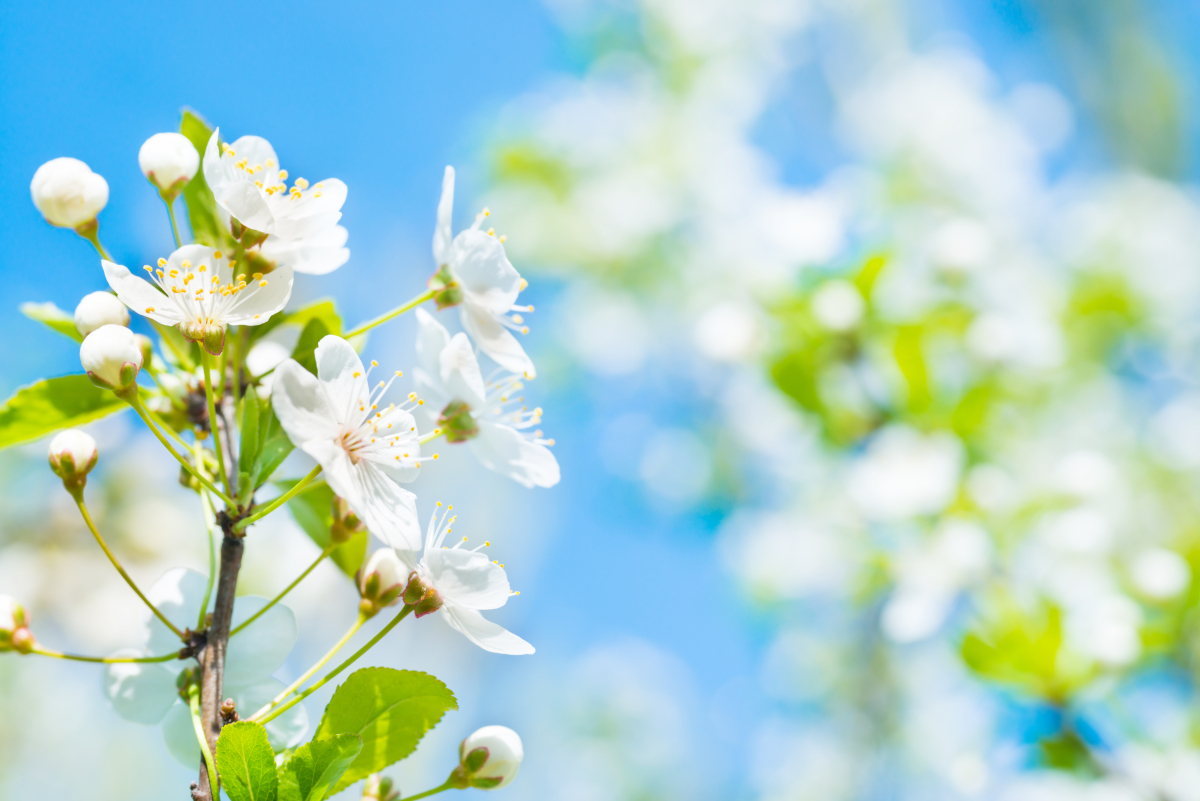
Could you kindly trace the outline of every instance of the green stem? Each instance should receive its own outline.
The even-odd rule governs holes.
[[[314,562],[309,566],[291,583],[283,590],[270,600],[268,604],[239,625],[230,632],[230,638],[249,626],[282,599],[303,580],[333,551],[336,546],[331,544],[325,548]]]
[[[185,459],[178,453],[158,430],[153,421],[148,415],[139,400],[135,399],[131,404],[146,424],[163,445],[187,471],[231,508],[236,506],[229,496],[222,492],[200,473]]]
[[[376,644],[413,610],[413,606],[405,606],[378,634],[346,660],[312,686],[283,705],[276,708],[257,722],[264,724],[284,713],[293,706],[299,703],[343,671]]]
[[[75,229],[81,236],[91,243],[102,258],[111,262],[111,257],[100,241],[98,235],[98,223],[94,220],[90,223]]]
[[[84,501],[82,490],[79,490],[75,497],[77,505],[90,531],[114,567],[130,587],[155,615],[173,632],[183,640],[186,638],[183,632],[167,619],[163,614],[142,592],[117,559],[100,534],[92,519]]]
[[[186,449],[191,447],[185,440],[154,411],[144,406],[146,413],[157,425],[168,433],[177,442]]]
[[[234,531],[240,531],[274,511],[300,492],[311,483],[322,470],[322,466],[318,465],[290,489],[264,506],[260,508],[251,515],[238,521],[234,527]]]
[[[168,200],[165,195],[162,197],[167,209],[170,221],[175,242],[176,249],[182,248],[181,240],[178,229],[175,216],[173,210],[173,204],[172,200]]]
[[[254,713],[250,719],[254,719],[258,716],[269,711],[274,706],[278,704],[295,691],[322,667],[335,656],[338,651],[343,647],[366,621],[368,616],[360,612],[355,622],[337,643],[316,663],[290,685],[282,691],[269,703]],[[276,715],[272,715],[268,720]]]
[[[434,290],[429,290],[404,304],[380,316],[361,324],[341,336],[346,339],[361,334],[398,316],[433,298],[436,294]]]
[[[448,780],[438,787],[431,789],[415,795],[404,798],[403,801],[415,801],[453,788],[454,786],[450,780]]]
[[[194,730],[201,748],[206,766],[208,771],[209,785],[213,799],[219,799],[219,780],[212,755],[204,731],[200,713],[199,689],[193,686],[189,693],[189,704]]]
[[[83,662],[112,664],[125,663],[158,663],[172,661],[180,658],[178,652],[162,656],[148,657],[94,657],[71,654],[50,650],[35,645],[31,653],[53,658]]]
[[[209,421],[209,428],[212,437],[222,484],[225,488],[226,494],[221,496],[232,509],[236,505],[229,499],[229,483],[228,476],[224,461],[223,449],[220,442],[218,420],[216,413],[214,389],[212,385],[210,368],[211,358],[207,350],[202,345],[200,349],[205,379],[205,391]]]

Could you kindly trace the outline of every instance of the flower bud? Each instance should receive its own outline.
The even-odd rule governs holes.
[[[49,462],[52,469],[63,481],[64,485],[73,495],[85,486],[87,474],[96,466],[98,455],[96,443],[90,435],[75,429],[68,429],[61,432],[52,439],[49,449]]]
[[[28,628],[28,619],[23,607],[12,598],[5,595],[0,595],[0,653],[12,650],[25,654],[29,653],[36,642]]]
[[[511,729],[503,726],[486,726],[469,735],[460,745],[460,768],[469,786],[485,789],[499,789],[509,784],[516,777],[523,759],[523,746],[519,735]]]
[[[480,430],[468,404],[460,400],[456,400],[449,403],[440,413],[437,425],[440,431],[444,433],[447,442],[458,443],[470,440],[477,436]]]
[[[392,548],[380,548],[372,554],[359,574],[358,586],[362,601],[359,608],[366,614],[373,615],[383,608],[398,602],[407,582],[407,568]]]
[[[332,503],[332,523],[330,531],[332,544],[341,544],[347,541],[357,534],[367,530],[365,525],[349,507],[348,503],[339,496],[334,496]]]
[[[74,314],[75,327],[83,337],[87,337],[91,332],[104,325],[110,324],[124,326],[128,326],[130,321],[129,309],[111,292],[97,291],[85,296],[76,307]]]
[[[167,201],[173,200],[183,188],[185,184],[193,178],[199,168],[200,154],[188,138],[178,132],[153,134],[142,146],[138,155],[139,166],[148,180],[157,187]]]
[[[394,801],[400,797],[399,791],[394,789],[394,780],[377,773],[369,776],[364,784],[362,799],[366,801]]]
[[[117,391],[126,390],[133,385],[143,363],[143,354],[133,332],[124,326],[108,324],[100,327],[86,337],[80,348],[80,358],[83,367],[93,382],[99,386]]]
[[[31,193],[34,204],[50,224],[61,227],[76,228],[92,221],[107,203],[109,190],[105,179],[92,171],[85,162],[72,158],[64,157],[51,160],[38,168],[31,183]]]
[[[443,601],[435,587],[423,581],[416,572],[411,572],[408,578],[408,582],[402,596],[405,605],[414,607],[415,616],[419,618],[432,613],[441,608]]]

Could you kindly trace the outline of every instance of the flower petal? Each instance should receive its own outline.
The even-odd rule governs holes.
[[[118,299],[135,312],[166,325],[174,325],[184,320],[175,302],[151,283],[133,274],[125,267],[103,259],[102,266],[106,278],[111,288],[116,292]]]
[[[478,611],[447,603],[442,607],[445,621],[453,628],[461,633],[474,643],[487,651],[512,655],[532,654],[536,651],[533,646],[518,636],[508,631],[499,625],[485,619]]]
[[[157,724],[179,699],[176,680],[181,668],[173,663],[110,663],[105,666],[103,678],[103,690],[116,712],[125,720],[146,725]],[[124,649],[113,654],[114,657],[145,657],[145,652],[134,649]]]
[[[288,359],[276,368],[272,385],[272,401],[275,412],[283,429],[293,443],[301,447],[310,440],[331,440],[339,434],[338,412],[334,408],[321,382],[296,361]]]
[[[418,363],[431,379],[440,382],[441,373],[440,360],[441,354],[450,341],[450,335],[444,326],[423,308],[417,307],[416,312],[418,327],[416,345]]]
[[[291,295],[293,284],[293,271],[291,267],[281,266],[259,280],[256,286],[241,290],[233,305],[225,312],[223,322],[232,325],[258,325],[266,322],[273,315],[283,309]]]
[[[521,277],[506,257],[503,245],[496,237],[476,229],[469,229],[460,232],[453,242],[452,265],[455,275],[472,302],[487,309],[494,315],[507,314],[515,302],[520,291]]]
[[[455,172],[453,167],[448,165],[444,172],[442,193],[439,202],[437,212],[437,221],[433,241],[433,254],[436,266],[440,267],[448,262],[449,251],[452,241],[452,217],[455,181]]]
[[[464,328],[481,350],[506,370],[530,379],[536,377],[536,369],[516,337],[489,312],[485,309],[467,301],[461,307],[460,316]]]
[[[342,215],[340,210],[348,194],[347,186],[339,179],[324,179],[298,197],[282,192],[270,196],[267,202],[274,217],[274,228],[269,232],[285,239],[300,239],[312,233],[321,231],[336,226]]]
[[[508,426],[479,420],[480,434],[468,443],[477,459],[487,468],[510,478],[527,487],[552,487],[560,481],[560,468],[552,452],[544,446],[528,440],[516,430]]]
[[[373,535],[392,548],[402,551],[420,551],[423,539],[418,520],[414,494],[400,487],[373,464],[365,461],[355,466],[354,475],[361,500],[359,509],[351,506]]]
[[[182,568],[174,568],[163,574],[146,592],[146,596],[165,617],[181,630],[197,626],[200,608],[208,585],[208,580],[206,576],[195,571]],[[168,629],[158,618],[146,611],[147,652],[153,655],[161,655],[179,650],[182,646],[179,637]]]
[[[343,338],[329,334],[321,339],[315,351],[315,357],[319,378],[337,415],[338,423],[347,423],[351,416],[350,409],[357,411],[358,405],[366,401],[370,394],[365,370],[360,358],[351,345]]]
[[[504,570],[483,553],[457,548],[433,548],[425,552],[425,566],[434,585],[447,602],[473,609],[493,609],[502,606],[507,602],[510,592],[510,586]]]
[[[350,251],[345,246],[348,236],[348,230],[338,224],[315,232],[306,233],[301,239],[286,239],[276,236],[268,236],[260,247],[261,254],[269,260],[278,264],[290,266],[295,272],[316,275],[329,273],[346,263],[350,256]]]
[[[260,680],[271,675],[283,664],[296,641],[298,632],[294,612],[283,604],[276,604],[244,630],[232,637],[228,645],[224,680],[230,684],[245,684]],[[243,596],[236,599],[231,626],[231,630],[266,606],[269,600],[256,596]]]
[[[485,401],[486,391],[479,365],[470,342],[465,333],[457,333],[440,353],[440,376],[447,393],[450,397],[464,401],[477,410],[482,408]]]
[[[265,725],[271,745],[277,750],[292,747],[299,744],[309,727],[309,718],[305,707],[303,703],[297,705]],[[273,679],[266,679],[252,684],[227,686],[226,694],[234,699],[240,715],[244,717],[249,716],[268,703],[284,689],[285,685],[280,681]]]

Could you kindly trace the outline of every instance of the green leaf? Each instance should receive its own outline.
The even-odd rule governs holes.
[[[334,330],[330,328],[327,320],[319,317],[312,317],[305,325],[292,355],[293,358],[308,370],[315,375],[317,371],[315,359],[315,350],[321,339],[327,335],[340,333],[339,330]]]
[[[61,429],[80,425],[126,408],[126,404],[109,391],[95,386],[86,375],[70,375],[43,380],[19,389],[0,409],[0,448],[32,440]]]
[[[260,724],[243,720],[223,727],[218,740],[215,757],[222,785],[232,801],[275,801],[277,796],[277,776],[274,756],[266,731]]]
[[[253,485],[256,490],[265,483],[293,450],[294,446],[283,431],[270,403],[270,398],[260,399],[259,419],[258,426],[259,431],[258,462],[253,473]]]
[[[289,313],[274,316],[264,324],[253,327],[251,335],[252,340],[260,338],[278,326],[287,323],[304,327],[311,319],[321,319],[331,333],[339,333],[342,329],[342,321],[332,300],[326,299],[316,301]]]
[[[233,241],[229,232],[221,222],[214,197],[204,178],[203,168],[184,186],[183,196],[193,237],[197,243],[219,248],[233,248]],[[212,129],[205,120],[190,109],[183,109],[180,132],[189,139],[200,155],[202,161],[209,140],[212,134]]]
[[[335,692],[326,709],[314,739],[327,739],[338,734],[359,734],[363,741],[363,750],[335,786],[334,793],[406,757],[414,751],[421,738],[439,722],[447,710],[458,708],[454,694],[440,680],[426,673],[378,667],[361,669],[352,674]]]
[[[297,523],[318,546],[323,549],[330,543],[330,531],[333,523],[332,504],[334,493],[322,480],[309,486],[288,501],[287,505]],[[365,558],[367,546],[367,532],[364,531],[352,537],[333,551],[330,557],[347,576],[354,577]],[[284,492],[294,486],[295,480],[275,482]]]
[[[30,318],[43,323],[54,330],[67,336],[78,342],[82,342],[83,338],[79,333],[74,322],[73,315],[58,308],[53,302],[37,303],[28,302],[22,304],[19,308],[22,314]]]
[[[278,771],[279,785],[279,801],[322,801],[351,764],[359,755],[363,747],[363,738],[354,734],[341,734],[325,740],[315,740],[297,748],[292,756]]]
[[[240,403],[239,425],[240,431],[240,443],[238,455],[238,470],[250,474],[256,473],[259,448],[261,444],[259,428],[259,417],[261,405],[253,386],[248,386]],[[247,491],[252,488],[242,488]]]

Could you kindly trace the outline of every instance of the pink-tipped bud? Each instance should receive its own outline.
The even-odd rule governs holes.
[[[89,334],[80,347],[80,362],[91,380],[98,385],[115,391],[127,389],[134,383],[143,363],[143,352],[133,332],[124,326],[110,324],[102,326]]]

